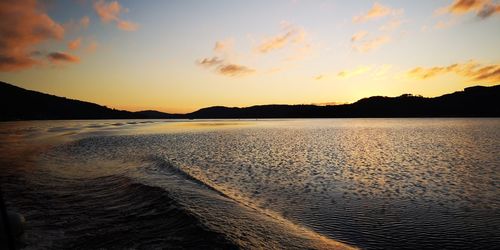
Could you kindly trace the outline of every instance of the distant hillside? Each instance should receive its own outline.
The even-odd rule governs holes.
[[[175,115],[158,112],[151,113],[147,111],[143,112],[132,112],[113,109],[93,103],[70,99],[28,90],[11,85],[4,82],[0,82],[0,120],[27,120],[60,119],[130,119],[153,118],[175,118]]]
[[[158,111],[152,110],[147,110],[143,111],[138,111],[133,113],[138,116],[150,119],[180,119],[184,117],[184,115],[182,114],[170,114]]]
[[[352,117],[500,117],[500,85],[496,86],[488,87],[479,86],[466,88],[465,90],[433,98],[428,98],[407,94],[397,97],[387,97],[377,96],[362,99],[352,104],[334,105],[326,106],[304,105],[270,105],[254,106],[242,108],[233,108],[217,106],[201,109],[195,112],[185,115],[190,119],[211,118],[329,118]]]
[[[310,105],[264,105],[239,108],[218,106],[206,108],[187,114],[170,114],[152,110],[133,112],[113,109],[93,103],[70,99],[28,90],[11,85],[0,81],[0,120],[32,120],[55,119],[161,119],[180,118],[199,119],[222,118],[330,118],[353,117],[500,117],[500,85],[489,87],[478,86],[466,88],[465,90],[433,98],[428,98],[407,94],[397,97],[387,97],[377,96],[362,99],[352,104],[322,106]]]

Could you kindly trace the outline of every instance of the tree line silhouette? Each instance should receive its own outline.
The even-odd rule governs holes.
[[[0,120],[6,121],[11,120],[94,119],[205,119],[228,118],[236,119],[253,118],[327,118],[382,117],[500,117],[500,85],[488,87],[482,86],[469,87],[461,91],[432,98],[405,94],[398,97],[392,97],[376,96],[362,99],[354,103],[350,104],[320,106],[316,105],[261,105],[241,108],[219,106],[204,108],[194,112],[185,114],[172,114],[151,110],[135,112],[114,109],[93,103],[65,98],[24,89],[4,82],[0,82],[0,104],[2,108],[0,112]]]

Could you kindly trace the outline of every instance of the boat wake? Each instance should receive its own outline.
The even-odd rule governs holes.
[[[69,248],[73,249],[90,248],[143,248],[250,249],[258,248],[275,249],[346,249],[351,247],[321,235],[307,228],[295,224],[271,212],[262,210],[247,201],[243,201],[218,189],[215,184],[189,174],[160,154],[131,153],[138,145],[127,144],[127,136],[114,136],[112,141],[109,136],[86,138],[50,147],[34,159],[33,171],[21,175],[14,165],[1,178],[8,178],[6,189],[8,205],[25,215],[29,226],[27,230],[28,249]]]

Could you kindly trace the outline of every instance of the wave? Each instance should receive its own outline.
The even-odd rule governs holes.
[[[240,248],[249,249],[351,249],[352,247],[319,234],[312,230],[292,222],[271,211],[262,209],[232,195],[219,190],[216,185],[191,175],[169,161],[159,157],[150,157],[147,165],[141,168],[142,172],[148,174],[140,181],[146,181],[155,185],[172,194],[174,199],[178,200],[180,204],[203,221],[207,227],[213,231],[221,234]]]
[[[11,176],[5,191],[9,207],[15,208],[24,214],[28,222],[27,235],[27,249],[98,249],[151,248],[221,249],[234,249],[238,247],[222,235],[210,230],[195,216],[181,206],[163,189],[138,183],[126,177],[120,176],[108,176],[78,181],[51,178],[37,184],[30,183],[28,188],[24,188],[26,181],[21,179],[16,180]]]

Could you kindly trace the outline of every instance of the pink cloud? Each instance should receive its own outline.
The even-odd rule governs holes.
[[[134,23],[134,22],[122,20],[120,17],[121,14],[128,12],[128,9],[124,8],[116,1],[107,2],[104,0],[99,0],[94,3],[94,8],[96,12],[100,18],[102,22],[108,23],[111,22],[115,22],[118,28],[122,30],[129,31],[134,31],[138,29],[138,24]]]
[[[265,39],[257,46],[256,51],[264,54],[276,50],[280,49],[291,43],[298,43],[296,44],[304,43],[306,36],[306,31],[302,28],[287,24],[286,24],[284,28],[282,33]]]
[[[85,16],[81,18],[79,22],[82,27],[84,28],[88,28],[88,27],[90,23],[90,18],[87,16]]]
[[[53,20],[42,10],[39,7],[36,0],[2,0],[0,3],[0,71],[14,71],[28,68],[40,63],[38,59],[33,57],[32,51],[37,44],[49,40],[61,40],[64,36],[64,28]]]
[[[70,54],[62,52],[52,52],[47,55],[47,57],[50,61],[54,63],[65,62],[69,62],[76,63],[80,61],[80,59],[76,56],[74,56]]]
[[[353,44],[352,47],[355,50],[359,52],[365,53],[370,52],[377,49],[383,45],[388,43],[391,41],[391,37],[384,35],[373,38],[361,41],[357,44]]]
[[[478,18],[484,19],[496,14],[500,14],[500,4],[495,3],[491,0],[455,0],[453,3],[437,10],[437,13],[440,14],[449,13],[455,15],[460,15],[465,14],[470,12],[474,12]]]
[[[392,14],[395,15],[401,12],[401,10],[395,10],[391,8],[378,3],[379,2],[375,2],[370,10],[369,10],[365,13],[353,17],[353,22],[358,23],[360,23],[380,18],[387,16]]]
[[[368,32],[366,31],[360,31],[356,33],[351,37],[351,42],[354,42],[362,39],[368,35]]]
[[[73,40],[68,43],[68,48],[71,50],[75,50],[79,49],[81,45],[82,39],[80,36],[79,38],[77,38]]]
[[[246,66],[241,65],[228,62],[226,60],[215,57],[210,58],[205,58],[197,61],[197,64],[206,68],[213,69],[218,73],[222,75],[234,77],[243,76],[255,73],[255,70]]]
[[[117,20],[117,27],[122,30],[129,31],[136,31],[138,28],[138,24],[128,21],[119,20],[118,22]]]

